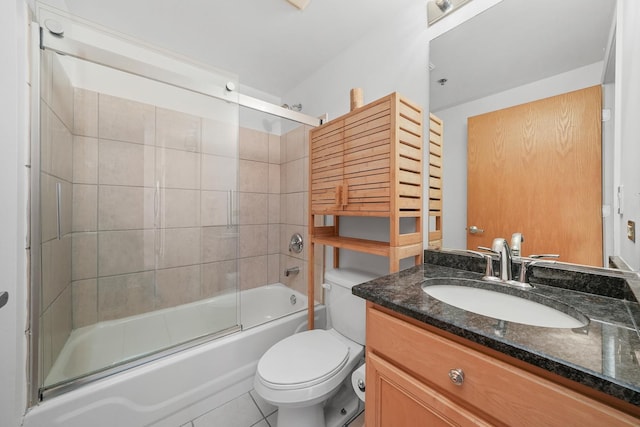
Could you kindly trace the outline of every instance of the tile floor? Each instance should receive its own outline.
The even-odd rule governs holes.
[[[249,392],[185,424],[180,427],[276,427],[277,413],[277,408],[265,401],[253,390]],[[349,427],[364,427],[364,418],[363,414],[350,423]]]

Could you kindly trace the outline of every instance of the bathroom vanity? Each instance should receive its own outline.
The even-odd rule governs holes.
[[[481,279],[482,265],[473,257],[437,251],[425,251],[425,264],[353,287],[353,293],[367,300],[367,357],[366,426],[462,425],[621,426],[640,425],[640,340],[635,326],[640,318],[640,308],[635,296],[640,284],[637,275],[566,265],[531,266],[531,271],[534,296],[556,301],[569,307],[572,315],[589,319],[585,325],[577,328],[550,328],[505,321],[473,313],[442,302],[423,291],[423,284],[428,278]]]

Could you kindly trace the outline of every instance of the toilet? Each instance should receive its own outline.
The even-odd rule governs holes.
[[[350,374],[364,362],[365,326],[365,301],[351,294],[352,286],[373,279],[378,276],[353,269],[335,269],[326,272],[324,288],[328,317],[327,330],[319,329],[304,331],[285,338],[271,347],[259,360],[254,381],[255,391],[268,402],[278,407],[277,427],[330,427],[342,425],[356,414],[360,404],[350,383]]]

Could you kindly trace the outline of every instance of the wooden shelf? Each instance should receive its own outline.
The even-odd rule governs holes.
[[[312,243],[325,245],[340,249],[344,249],[382,256],[387,257],[403,254],[402,258],[419,255],[422,250],[422,242],[394,247],[390,246],[389,242],[384,242],[332,235],[333,236],[316,236],[312,237]]]

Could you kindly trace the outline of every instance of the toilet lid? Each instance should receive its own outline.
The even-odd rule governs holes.
[[[349,354],[349,347],[325,330],[310,330],[290,336],[277,343],[268,350],[259,361],[257,371],[262,382],[272,388],[279,389],[291,389],[307,387],[320,383],[334,375],[347,363]]]

